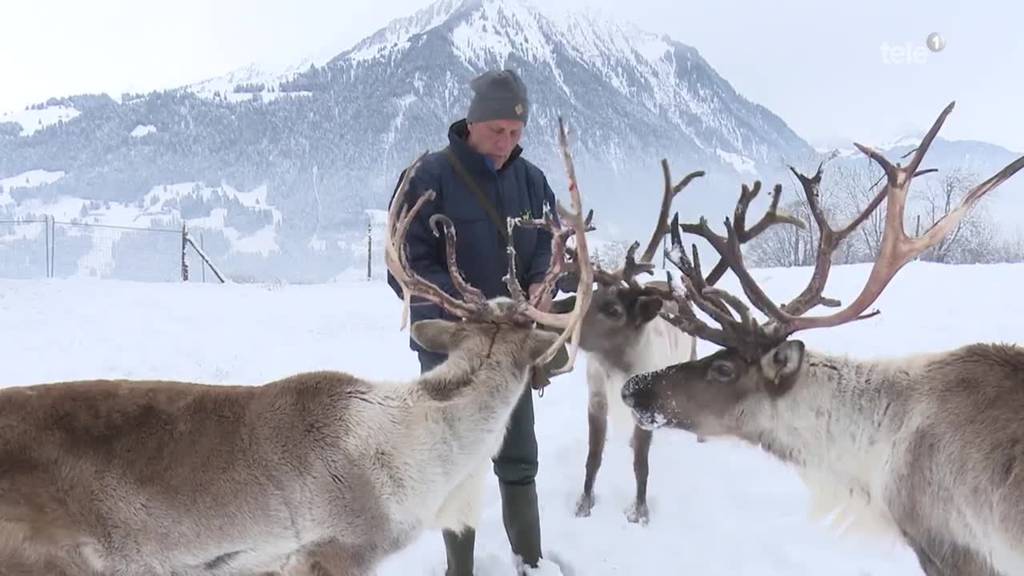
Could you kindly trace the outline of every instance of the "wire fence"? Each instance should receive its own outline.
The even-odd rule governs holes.
[[[36,278],[43,276],[50,277],[49,219],[25,219],[23,220],[0,220],[0,277],[21,279]]]
[[[61,278],[84,277],[155,282],[184,281],[207,281],[207,267],[213,267],[203,253],[200,242],[196,243],[185,228],[148,228],[58,220],[51,217],[39,219],[0,220],[0,277],[24,279],[35,278]],[[213,268],[210,281],[223,280]]]

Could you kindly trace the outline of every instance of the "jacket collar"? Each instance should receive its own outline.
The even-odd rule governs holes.
[[[477,152],[468,145],[468,124],[465,118],[450,124],[448,135],[450,147],[467,170],[474,172],[480,172],[495,173],[493,165],[489,159]],[[523,152],[521,146],[516,145],[507,161],[499,172],[505,172]]]

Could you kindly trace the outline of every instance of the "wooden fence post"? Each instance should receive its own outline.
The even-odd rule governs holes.
[[[50,219],[48,216],[44,218],[45,245],[46,255],[45,253],[46,273],[46,277],[51,279],[51,264],[50,241]]]
[[[51,215],[49,218],[50,222],[50,232],[51,234],[49,247],[50,251],[49,264],[49,275],[51,278],[55,277],[55,252],[56,226],[55,217]]]
[[[187,229],[187,225],[183,223],[182,226],[182,233],[181,237],[182,241],[181,248],[181,276],[183,282],[187,282],[189,278],[188,271],[188,267],[186,253],[188,242]]]
[[[205,260],[201,260],[202,264],[201,263],[202,282],[205,283],[206,281],[206,276],[205,272],[206,266]],[[200,246],[204,251],[205,249],[204,236],[202,232],[200,232]]]

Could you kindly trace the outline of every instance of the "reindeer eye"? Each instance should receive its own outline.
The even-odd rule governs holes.
[[[714,362],[710,369],[710,373],[715,379],[722,380],[730,380],[734,378],[735,374],[735,370],[731,363],[724,362]]]
[[[614,303],[610,303],[605,305],[601,307],[601,312],[606,316],[613,319],[618,319],[622,317],[623,313],[622,308],[618,305]]]

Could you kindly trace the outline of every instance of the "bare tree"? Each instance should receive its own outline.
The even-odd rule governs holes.
[[[750,242],[744,252],[744,256],[754,267],[780,267],[807,266],[813,264],[814,242],[810,229],[811,215],[805,199],[787,201],[780,207],[780,211],[802,221],[805,225],[803,229],[795,226],[772,227]]]
[[[801,228],[793,226],[773,227],[751,242],[745,252],[746,257],[753,267],[767,267],[809,266],[814,264],[822,231],[811,225],[814,215],[805,193],[781,205],[781,211],[803,222],[805,226]],[[817,205],[825,218],[835,221],[850,221],[857,217],[877,194],[877,190],[871,188],[870,175],[867,169],[861,170],[837,165],[822,173],[821,184],[813,189]],[[838,243],[832,255],[833,263],[844,264],[867,260],[870,252],[860,248],[860,244],[853,234]],[[877,223],[877,209],[870,217],[872,227],[884,225],[884,218]],[[836,158],[838,153],[834,152],[821,161],[822,168]],[[878,228],[877,238],[881,238],[881,228]]]
[[[942,263],[957,264],[1024,261],[1024,237],[1003,238],[989,211],[983,207],[976,207],[959,222],[954,230],[937,244],[921,255],[920,260]],[[744,255],[751,267],[784,267],[813,265],[821,233],[811,224],[812,215],[806,196],[801,196],[782,205],[782,210],[808,224],[807,228],[779,227],[768,230],[745,248]],[[816,197],[821,210],[829,220],[848,221],[865,212],[865,207],[875,199],[885,182],[884,172],[874,163],[833,163],[823,175]],[[924,232],[958,206],[967,192],[978,183],[977,175],[966,169],[958,167],[944,175],[916,182],[911,192],[914,209],[908,210],[905,225],[917,234]],[[878,258],[886,220],[885,204],[870,213],[855,233],[839,242],[831,256],[833,264],[870,263]],[[838,156],[834,153],[824,159],[823,164],[829,164]],[[923,170],[920,175],[932,170]]]
[[[828,197],[824,207],[826,211],[834,213],[840,220],[849,220],[863,212],[865,207],[876,197],[880,186],[884,184],[884,173],[875,165],[869,161],[864,163],[848,164],[838,164],[831,167],[823,181],[822,187],[828,191]],[[871,213],[855,233],[838,246],[833,258],[835,263],[842,264],[874,261],[878,256],[885,224],[885,206],[883,205]]]
[[[627,243],[623,241],[613,241],[595,242],[591,250],[592,262],[604,269],[608,270],[617,268],[623,264],[628,247]]]
[[[975,209],[965,216],[951,233],[921,256],[921,260],[943,263],[974,263],[991,262],[997,258],[997,240],[995,232],[995,226],[987,211]],[[958,167],[946,174],[937,182],[933,181],[925,188],[921,202],[922,225],[927,228],[942,218],[957,206],[960,200],[977,182],[977,174]]]
[[[1000,248],[1001,244],[995,224],[988,212],[977,207],[967,217],[957,231],[958,235],[955,243],[948,246],[941,259],[936,261],[952,264],[962,264],[993,263],[1003,261],[1004,255]]]
[[[998,262],[1015,263],[1024,262],[1024,231],[1019,229],[1007,238],[998,243],[996,250],[996,257]]]

